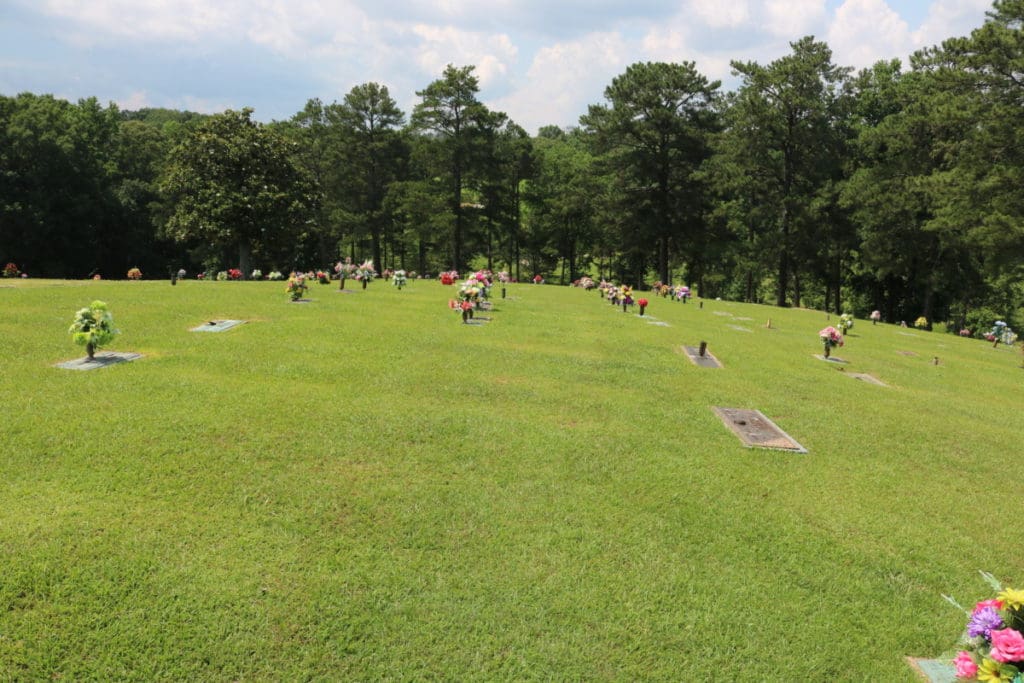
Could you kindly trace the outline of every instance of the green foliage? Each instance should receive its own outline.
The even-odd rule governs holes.
[[[162,192],[174,208],[165,228],[168,235],[180,242],[198,241],[238,249],[239,269],[245,274],[251,271],[250,259],[254,255],[269,260],[289,260],[310,218],[313,187],[309,178],[292,160],[292,147],[282,137],[251,120],[251,109],[239,112],[230,110],[205,120],[180,144],[171,151],[171,159],[162,181]]]
[[[113,326],[113,319],[104,301],[95,300],[87,307],[79,309],[76,314],[73,322],[68,330],[76,344],[85,347],[90,347],[94,350],[109,344],[117,334],[117,330]]]

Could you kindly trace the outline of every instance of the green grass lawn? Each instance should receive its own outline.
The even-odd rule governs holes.
[[[966,602],[991,597],[978,569],[1024,588],[1024,462],[1020,447],[1024,382],[1020,349],[994,349],[985,342],[858,321],[839,355],[845,366],[815,360],[824,313],[712,301],[684,304],[653,298],[647,314],[670,324],[660,327],[603,303],[594,291],[512,284],[484,326],[466,326],[445,306],[454,289],[419,280],[400,292],[383,281],[350,295],[314,284],[307,305],[288,304],[283,283],[27,281],[0,286],[0,336],[5,339],[0,388],[0,679],[129,680],[915,680],[904,658],[951,652],[965,620],[940,594]],[[143,353],[138,361],[86,372],[56,369],[55,363],[84,355],[66,332],[76,310],[95,299],[107,301],[121,334],[108,349]],[[758,408],[810,451],[806,455],[744,448],[710,410],[715,406]],[[726,367],[716,370],[691,365],[679,348],[705,341]],[[223,317],[250,321],[222,334],[195,334],[188,328]],[[881,388],[846,376],[867,372],[889,385]]]

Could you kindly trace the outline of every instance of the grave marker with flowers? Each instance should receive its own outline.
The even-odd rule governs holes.
[[[392,284],[400,290],[405,286],[407,282],[406,272],[400,269],[395,271],[392,275]]]
[[[978,602],[973,609],[969,611],[960,606],[952,597],[944,596],[949,602],[963,611],[969,617],[961,642],[961,648],[952,661],[958,679],[967,681],[1018,682],[1024,680],[1024,590],[1005,588],[990,574],[982,571],[982,576],[987,580],[997,593],[995,598]]]
[[[69,331],[75,343],[86,348],[88,359],[94,360],[96,350],[112,341],[118,332],[113,326],[112,316],[103,301],[95,300],[87,307],[81,309],[77,312]]]
[[[356,268],[353,278],[362,283],[362,288],[366,289],[368,283],[373,280],[376,274],[372,260],[366,260]]]
[[[339,290],[343,290],[346,280],[354,275],[356,267],[351,261],[351,258],[347,257],[344,262],[340,261],[335,265],[334,269],[336,274],[339,279]]]
[[[134,267],[127,271],[127,278],[130,280],[137,281],[142,278],[142,274],[140,268]]]
[[[292,273],[286,284],[286,291],[290,296],[292,302],[299,302],[305,294],[308,288],[305,276],[299,273]]]
[[[825,358],[830,358],[831,349],[837,346],[843,346],[843,336],[835,327],[829,326],[819,331],[819,338],[823,344],[824,352],[823,354]]]
[[[854,318],[852,314],[848,313],[845,313],[840,316],[838,323],[838,329],[842,335],[846,335],[851,330],[854,325]]]
[[[5,266],[3,270],[3,277],[8,278],[17,277],[20,273],[17,265],[12,262],[8,262]]]

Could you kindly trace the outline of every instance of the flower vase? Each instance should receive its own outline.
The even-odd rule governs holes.
[[[468,323],[468,320],[472,317],[472,313],[470,309],[465,309],[462,311],[462,315],[463,323]]]
[[[639,308],[639,314],[640,316],[644,316],[646,307],[642,305],[640,305]]]
[[[825,343],[824,346],[824,355],[825,359],[830,357],[830,352],[831,346],[829,343]]]
[[[340,284],[339,285],[339,290],[344,290],[346,279],[343,275],[339,279]]]
[[[91,361],[95,359],[95,345],[91,342],[86,344],[87,358]]]
[[[622,308],[623,312],[627,312],[628,307],[628,303],[624,300],[622,304]]]
[[[364,289],[365,290],[367,286],[367,281],[368,280],[364,279],[362,281],[362,289]]]

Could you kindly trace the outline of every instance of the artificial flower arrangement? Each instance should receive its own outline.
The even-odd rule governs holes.
[[[691,295],[691,291],[689,287],[684,285],[680,285],[675,288],[674,297],[678,301],[682,300],[685,304]]]
[[[356,268],[354,275],[354,279],[361,282],[364,290],[368,282],[372,281],[376,275],[372,260],[366,260]]]
[[[968,338],[972,336],[972,332],[970,329],[964,328],[959,331],[959,336],[964,337],[968,337]]]
[[[624,313],[628,307],[634,303],[632,287],[627,285],[621,285],[619,289],[618,295],[623,306]]]
[[[844,313],[840,315],[838,324],[841,334],[845,335],[854,325],[854,316],[849,313]]]
[[[536,274],[533,279],[533,283],[536,284],[542,284],[544,283],[544,279],[540,274]]]
[[[997,320],[989,333],[985,335],[986,340],[992,341],[994,347],[1001,343],[1008,345],[1012,345],[1015,341],[1017,336],[1009,326],[1003,321]]]
[[[824,356],[828,359],[832,348],[837,346],[842,347],[844,342],[842,335],[836,328],[829,326],[819,331],[819,337],[824,347]]]
[[[142,276],[141,270],[137,267],[133,267],[127,271],[127,278],[130,280],[141,280]]]
[[[88,307],[78,310],[69,331],[75,343],[86,347],[88,358],[92,360],[97,349],[113,340],[118,331],[113,326],[112,316],[108,310],[105,302],[95,300]]]
[[[588,276],[583,276],[578,282],[578,286],[585,290],[589,291],[597,286],[593,279]]]
[[[198,280],[205,280],[206,278],[206,273],[204,272],[201,272],[197,273],[196,278]]]
[[[260,269],[254,269],[250,274],[250,280],[262,280],[263,274]]]
[[[512,282],[512,279],[510,275],[507,271],[500,271],[497,275],[499,282],[506,284]]]
[[[334,270],[339,280],[339,289],[344,289],[345,281],[354,275],[356,267],[351,261],[351,257],[346,257],[344,261],[345,262],[339,261],[334,265]]]
[[[274,270],[267,274],[267,279],[273,281],[279,281],[284,279],[284,275],[279,271]]]
[[[243,275],[241,270],[236,268],[230,268],[227,272],[228,279],[233,281],[242,279]]]
[[[217,271],[215,278],[218,281],[225,281],[228,279],[228,275],[227,271]]]
[[[989,573],[982,571],[982,575],[998,593],[995,598],[978,602],[971,611],[964,609],[952,597],[944,596],[949,602],[968,614],[968,622],[962,640],[963,647],[952,660],[959,680],[1019,683],[1024,680],[1024,590],[1005,588]]]
[[[873,325],[877,324],[881,319],[881,314],[879,310],[873,310],[869,316],[872,321]]]
[[[400,290],[405,286],[407,282],[406,272],[400,269],[395,271],[392,276],[392,284]]]
[[[915,320],[914,325],[915,328],[923,330],[928,328],[928,321],[925,316],[921,316]]]
[[[440,280],[442,285],[453,285],[454,283],[459,277],[458,271],[453,270],[440,273]]]
[[[640,298],[637,302],[639,309],[639,315],[644,316],[646,308],[649,302],[646,298]]]
[[[17,277],[20,273],[20,272],[16,264],[12,262],[8,262],[5,266],[3,270],[3,277]]]
[[[301,300],[308,288],[306,282],[306,278],[303,274],[297,273],[292,273],[287,282],[286,287],[286,292],[290,295],[293,302]]]
[[[473,318],[473,311],[474,305],[471,301],[465,300],[458,301],[454,300],[449,300],[449,308],[455,312],[460,313],[464,323]]]
[[[330,285],[330,276],[328,272],[319,270],[315,274],[317,281],[322,285]]]

